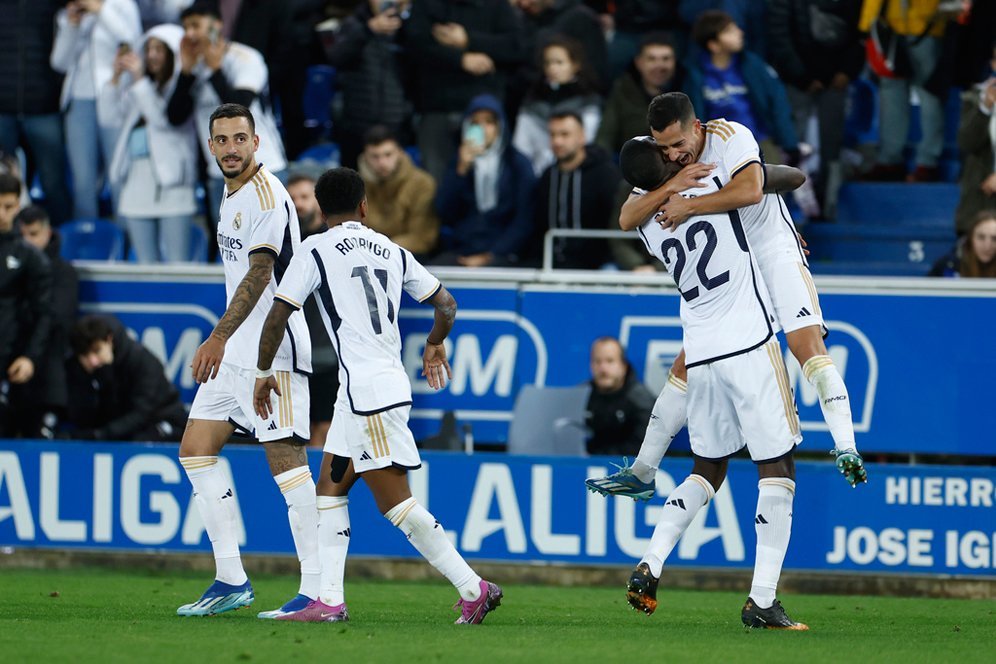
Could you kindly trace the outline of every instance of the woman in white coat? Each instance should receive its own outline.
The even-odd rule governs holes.
[[[121,123],[109,116],[109,110],[97,101],[100,91],[112,75],[112,64],[118,50],[130,49],[141,34],[140,14],[135,0],[71,0],[56,17],[56,34],[50,59],[51,68],[65,75],[61,96],[61,108],[64,114],[66,143],[74,191],[74,218],[92,218],[98,216],[99,177],[101,160],[106,168],[116,141],[116,130],[112,127]]]
[[[179,49],[184,29],[175,25],[164,24],[151,28],[143,38],[140,52],[121,53],[114,60],[113,75],[102,91],[102,102],[123,120],[109,171],[113,189],[119,191],[117,217],[124,221],[138,262],[145,263],[190,261],[191,228],[196,208],[194,185],[196,178],[196,133],[191,120],[179,126],[171,125],[165,113],[179,70]]]

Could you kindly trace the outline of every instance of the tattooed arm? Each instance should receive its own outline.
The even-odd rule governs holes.
[[[203,383],[217,376],[224,354],[226,342],[245,320],[257,303],[273,274],[274,257],[270,252],[260,251],[249,255],[249,269],[238,286],[225,313],[212,332],[196,351],[192,364],[193,376],[196,382]]]
[[[275,299],[263,326],[259,343],[257,366],[257,377],[254,389],[254,409],[265,421],[272,412],[270,397],[271,390],[279,396],[283,396],[273,375],[263,377],[259,376],[269,371],[274,357],[282,340],[290,317],[294,310],[290,305],[280,299]]]

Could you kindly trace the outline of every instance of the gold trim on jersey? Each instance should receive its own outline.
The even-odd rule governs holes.
[[[760,162],[756,156],[751,156],[741,162],[734,167],[730,171],[731,176],[735,176],[738,172],[741,169],[753,162],[758,163]]]
[[[367,417],[368,432],[370,437],[374,458],[380,458],[390,455],[390,451],[386,431],[382,419],[381,414],[379,413]]]
[[[767,485],[774,486],[779,486],[785,488],[794,495],[796,486],[795,482],[787,478],[768,477],[760,479],[758,483],[759,487]]]
[[[218,461],[217,456],[198,456],[196,457],[181,457],[180,462],[186,471],[210,467],[216,465]]]
[[[281,392],[278,402],[278,426],[281,428],[293,427],[293,411],[292,402],[290,372],[284,371],[277,371],[274,375]]]
[[[432,288],[426,296],[418,300],[419,303],[423,303],[435,294],[439,289],[441,285],[441,282],[437,281],[436,285]]]
[[[818,294],[810,272],[802,263],[797,263],[799,270],[810,296],[815,315],[823,316],[821,310],[819,303]]]
[[[269,182],[261,170],[250,179],[255,186],[261,209],[263,211],[272,210],[275,206],[275,197]]]
[[[311,477],[311,473],[309,467],[303,467],[301,472],[282,483],[277,483],[281,493],[286,493],[306,483]]]
[[[700,484],[700,485],[706,493],[707,497],[707,504],[715,494],[715,490],[707,480],[700,476],[695,474],[690,474],[688,478]]]
[[[298,309],[301,309],[303,305],[302,305],[291,298],[282,294],[278,293],[274,295],[274,300],[278,299]]]
[[[393,525],[398,526],[402,523],[410,512],[417,504],[414,498],[410,498],[411,503],[407,506],[391,520]]]
[[[667,382],[671,385],[677,389],[682,392],[687,392],[687,382],[682,380],[674,375],[672,371],[669,370]]]
[[[275,253],[279,255],[279,251],[278,248],[268,243],[260,243],[249,248],[248,253],[251,253],[257,250],[262,248],[266,248],[271,250]]]
[[[824,368],[833,366],[834,364],[833,360],[828,355],[820,355],[818,356],[814,356],[805,362],[802,368],[805,377],[807,381],[811,381],[814,374]]]
[[[735,129],[729,124],[719,120],[713,120],[706,123],[705,128],[706,132],[714,134],[720,137],[724,142],[730,139],[735,134]]]
[[[794,435],[798,435],[800,431],[799,419],[795,409],[787,371],[781,353],[780,346],[776,340],[765,345],[770,360],[772,365],[783,403],[785,414],[790,431]]]

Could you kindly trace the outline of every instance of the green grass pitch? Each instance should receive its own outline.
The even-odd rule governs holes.
[[[258,576],[253,579],[257,599],[251,608],[209,618],[176,618],[175,607],[198,597],[209,581],[204,575],[85,569],[50,571],[0,570],[0,662],[53,662],[370,662],[469,661],[649,663],[662,661],[745,662],[893,661],[898,662],[991,662],[996,642],[996,602],[981,601],[839,596],[790,595],[781,598],[791,616],[810,625],[809,633],[745,631],[738,617],[744,594],[660,590],[658,612],[651,618],[630,610],[624,599],[625,570],[620,572],[620,588],[563,588],[507,584],[503,605],[480,626],[453,626],[455,593],[446,583],[346,581],[351,620],[348,624],[296,624],[257,620],[255,612],[274,608],[296,591],[296,578]]]

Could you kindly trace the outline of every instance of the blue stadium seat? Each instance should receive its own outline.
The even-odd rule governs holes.
[[[304,126],[311,129],[320,128],[324,131],[330,130],[332,126],[331,107],[335,94],[336,74],[335,68],[327,65],[314,65],[307,68],[307,77],[302,99],[304,115]]]
[[[927,226],[889,226],[841,223],[828,224],[810,224],[805,230],[804,236],[812,253],[810,261],[818,261],[874,263],[906,263],[922,266],[924,274],[934,262],[949,251],[955,240],[953,225],[943,230]]]
[[[206,263],[208,259],[208,234],[204,227],[197,223],[193,223],[190,230],[191,234],[191,251],[189,260],[193,262],[202,263]]]
[[[913,184],[899,183],[852,182],[844,185],[840,191],[837,220],[842,223],[865,224],[879,226],[925,226],[952,231],[954,213],[959,197],[958,185],[946,183]]]
[[[910,262],[874,262],[844,261],[824,262],[812,261],[809,268],[814,276],[873,276],[918,277],[925,276],[933,263],[929,261],[916,263]]]
[[[125,232],[112,221],[101,219],[78,219],[62,225],[59,229],[62,239],[61,254],[67,260],[123,260],[125,253]]]
[[[300,153],[296,160],[299,164],[303,162],[316,162],[323,170],[329,168],[340,166],[340,150],[338,144],[334,143],[321,143],[312,146]]]

